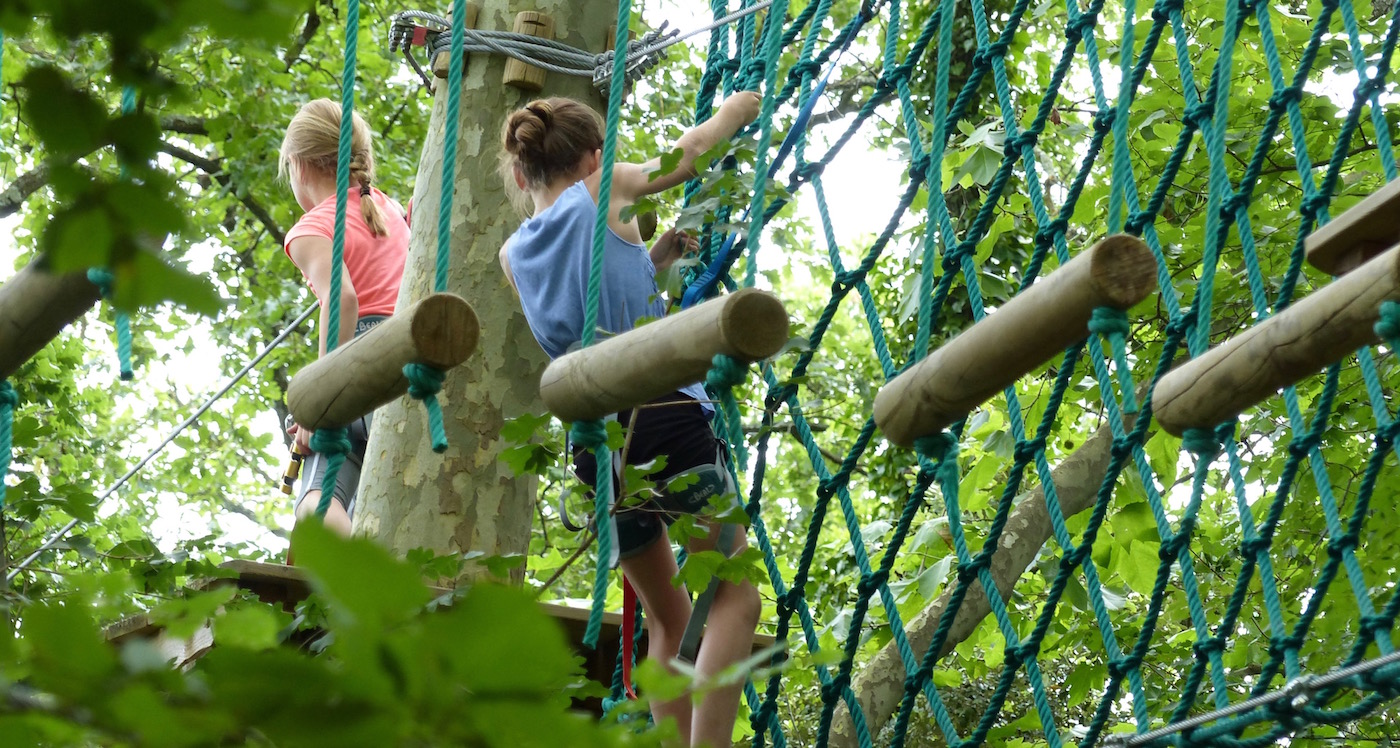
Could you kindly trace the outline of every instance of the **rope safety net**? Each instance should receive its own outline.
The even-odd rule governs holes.
[[[818,662],[813,669],[821,707],[810,745],[903,745],[919,724],[951,746],[996,743],[1014,733],[1048,745],[1266,745],[1300,729],[1344,723],[1370,714],[1400,692],[1390,633],[1400,606],[1384,543],[1362,547],[1373,497],[1398,434],[1383,382],[1386,365],[1370,348],[1281,396],[1283,416],[1263,434],[1235,433],[1233,422],[1174,441],[1152,423],[1150,389],[1173,365],[1284,308],[1297,297],[1303,274],[1303,239],[1326,221],[1344,178],[1365,173],[1372,188],[1397,176],[1384,107],[1400,21],[1393,5],[1364,27],[1351,0],[1314,2],[1305,19],[1255,0],[1186,7],[1180,0],[1046,3],[939,0],[923,7],[867,0],[850,19],[834,19],[831,0],[793,6],[778,0],[765,12],[713,30],[694,116],[708,119],[720,94],[748,88],[764,93],[744,251],[719,255],[723,208],[702,239],[702,260],[720,270],[700,293],[756,284],[763,241],[766,227],[790,199],[769,194],[766,175],[780,118],[809,104],[815,82],[852,39],[881,49],[879,70],[822,154],[798,128],[786,192],[812,191],[828,251],[832,292],[805,330],[811,347],[792,362],[764,363],[744,378],[710,377],[718,420],[746,486],[751,537],[764,554],[773,631],[792,655]],[[1004,422],[1002,456],[988,453],[983,418],[920,440],[908,489],[874,516],[857,506],[864,467],[893,459],[869,418],[840,443],[834,470],[812,428],[806,372],[823,363],[822,340],[848,318],[863,319],[885,380],[926,355],[951,322],[985,318],[989,299],[1024,289],[1097,238],[1119,231],[1142,237],[1156,258],[1159,293],[1132,316],[1096,314],[1085,336],[1042,376],[1012,387],[991,404]],[[908,153],[905,185],[885,228],[851,260],[836,239],[821,172],[888,104]],[[895,561],[933,519],[944,526],[953,570],[938,605],[910,609]],[[1006,529],[1022,498],[1037,504],[1048,525],[1036,572],[1000,588],[992,571],[1018,539]],[[754,745],[783,745],[810,714],[779,719],[788,673],[781,668],[745,692]],[[816,548],[846,542],[854,576],[844,588],[851,604],[838,624],[809,601]],[[1104,452],[1081,502],[1070,508],[1057,466],[1076,454],[1063,423],[1100,424],[1090,441]],[[950,707],[967,678],[939,671],[939,660],[990,613],[974,652],[989,665],[975,708]],[[813,493],[770,500],[764,478],[786,432],[810,459]],[[1094,679],[1074,711],[1065,709],[1064,671],[1040,652],[1063,639],[1066,614],[1092,634],[1079,644],[1080,669]],[[1313,81],[1340,76],[1321,66],[1328,50],[1354,78],[1341,121],[1308,120]],[[1003,137],[975,190],[957,169],[978,113]],[[888,279],[902,262],[915,279],[915,330],[905,336],[871,276]],[[1034,223],[1033,240],[1011,271],[987,263],[1010,214]],[[1368,442],[1364,467],[1346,487],[1333,486],[1324,452],[1332,440]],[[1192,550],[1203,515],[1228,519],[1237,558],[1203,560]],[[1296,548],[1276,537],[1307,501],[1319,505],[1324,525],[1314,548]],[[621,103],[621,60],[611,82],[595,274]],[[1253,201],[1278,201],[1278,173],[1286,174],[1297,223],[1282,228],[1254,224]],[[1146,527],[1126,561],[1101,546],[1129,513]],[[1165,166],[1146,169],[1137,149],[1153,122],[1168,123]],[[1284,597],[1275,565],[1301,554],[1312,571],[1300,594]],[[609,537],[600,533],[592,642],[608,588]],[[1263,111],[1232,111],[1231,92],[1244,81],[1269,93]],[[892,697],[859,676],[883,656],[899,673]],[[1400,343],[1400,310],[1388,307],[1377,330],[1391,348]],[[1260,438],[1286,455],[1278,472],[1258,474]],[[1072,172],[1057,175],[1040,153],[1051,146],[1076,157]],[[1043,48],[1027,34],[1047,13],[1061,31]],[[1186,659],[1153,663],[1164,640],[1190,642]],[[1317,633],[1326,614],[1351,616],[1343,638]],[[1248,668],[1226,654],[1248,623]],[[738,403],[763,422],[746,445]],[[573,425],[579,443],[601,444],[595,425]],[[1162,103],[1164,86],[1174,96],[1146,122],[1138,102]],[[609,511],[610,479],[597,485],[597,512]],[[906,231],[915,203],[926,212],[918,232]],[[1181,245],[1200,247],[1200,260],[1183,267]],[[631,2],[620,1],[618,29],[630,27]],[[1184,192],[1196,202],[1191,221],[1178,214]],[[1062,123],[1062,109],[1084,114],[1077,130]],[[710,0],[716,20],[730,13],[724,0]],[[1128,319],[1156,314],[1155,324],[1132,327]],[[1137,568],[1138,586],[1124,584],[1125,566]],[[902,241],[914,244],[906,259],[890,250]],[[1029,76],[1041,90],[1017,97]],[[618,676],[610,706],[626,698]]]

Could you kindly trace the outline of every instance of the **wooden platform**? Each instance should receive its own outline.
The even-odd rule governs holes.
[[[605,612],[597,649],[590,651],[582,645],[590,610],[543,601],[541,608],[561,625],[575,652],[585,657],[587,677],[605,685],[611,685],[621,634],[621,613]],[[289,611],[310,594],[310,588],[303,570],[291,566],[234,559],[220,566],[237,574],[234,578],[209,580],[196,588],[231,583],[254,594],[263,602],[280,605]],[[104,631],[107,641],[118,644],[131,639],[155,639],[162,652],[179,668],[188,667],[214,645],[212,633],[207,624],[188,639],[171,637],[145,615],[137,615],[122,620],[107,627]],[[759,634],[754,641],[754,651],[771,646],[774,637]],[[580,708],[601,714],[601,702],[595,698],[576,705]],[[644,655],[647,645],[645,625],[639,636],[639,653]],[[436,595],[452,592],[447,588],[429,587]]]

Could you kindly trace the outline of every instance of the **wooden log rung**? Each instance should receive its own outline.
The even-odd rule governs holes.
[[[41,268],[41,260],[34,260],[0,286],[0,380],[8,378],[50,342],[66,327],[81,317],[101,299],[99,289],[89,281],[85,272],[55,275]]]
[[[1400,179],[1389,183],[1309,235],[1304,241],[1307,261],[1318,269],[1333,275],[1343,275],[1365,263],[1400,240]]]
[[[512,57],[506,61],[502,84],[517,88],[530,93],[537,93],[543,89],[546,75],[546,69],[524,63]],[[517,33],[552,40],[554,36],[554,23],[552,17],[542,13],[531,11],[522,11],[515,16],[513,31]]]
[[[1383,301],[1400,301],[1400,243],[1292,305],[1287,309],[1176,368],[1161,379],[1153,392],[1153,415],[1166,431],[1178,436],[1192,428],[1209,429],[1232,418],[1285,387],[1319,371],[1378,339],[1373,329]]]
[[[1047,276],[886,384],[877,396],[874,405],[875,422],[891,442],[908,448],[920,437],[938,433],[1090,332],[1087,326],[1095,307],[1110,307],[1125,311],[1148,297],[1156,287],[1154,259],[1148,247],[1137,237],[1120,234],[1105,238]]]
[[[727,355],[747,364],[776,354],[789,339],[789,318],[781,301],[768,292],[746,288],[666,317],[584,349],[569,353],[552,362],[541,377],[540,391],[543,402],[554,415],[567,422],[597,419],[638,406],[704,379],[716,354]]]
[[[289,409],[298,424],[306,428],[341,428],[406,392],[409,384],[402,370],[407,363],[423,363],[446,371],[464,362],[476,348],[479,332],[477,316],[466,301],[452,294],[438,293],[430,295],[384,321],[368,332],[341,346],[298,372],[289,385],[287,399]]]
[[[433,75],[439,79],[447,79],[449,75],[450,59],[450,51],[443,51],[434,55],[430,64]],[[476,29],[480,8],[479,3],[469,1],[466,5],[466,20],[463,29]],[[463,74],[465,75],[470,55],[464,52],[463,67]]]

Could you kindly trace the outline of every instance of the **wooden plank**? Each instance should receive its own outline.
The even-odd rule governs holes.
[[[704,303],[556,359],[546,369],[540,381],[540,396],[551,412],[566,422],[596,419],[640,405],[704,379],[716,354],[725,354],[747,364],[775,354],[789,339],[789,318],[781,302],[770,293],[749,287]]]
[[[1306,259],[1315,267],[1332,275],[1343,275],[1368,261],[1400,240],[1400,179],[1389,183],[1309,235],[1305,240]]]
[[[390,317],[368,332],[337,348],[299,371],[289,385],[287,395],[288,408],[300,426],[308,429],[344,427],[386,403],[406,393],[409,384],[402,369],[410,362],[424,363],[445,371],[458,366],[475,350],[479,335],[479,325],[475,312],[466,301],[452,294],[435,293],[415,303],[405,310]]]
[[[1136,237],[1122,234],[1106,237],[1023,292],[884,386],[873,403],[875,420],[890,442],[909,447],[917,438],[939,432],[1088,334],[1087,325],[1095,308],[1107,306],[1124,311],[1147,298],[1156,287],[1155,262],[1146,244]]]
[[[1400,300],[1400,243],[1360,267],[1300,300],[1287,309],[1169,372],[1155,387],[1152,404],[1155,418],[1169,434],[1180,435],[1190,428],[1212,428],[1246,410],[1287,385],[1314,374],[1377,339],[1372,325],[1378,320],[1380,303]]]

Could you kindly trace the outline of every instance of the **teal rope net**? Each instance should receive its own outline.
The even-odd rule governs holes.
[[[818,155],[811,134],[798,132],[786,192],[811,191],[828,260],[831,296],[806,316],[810,349],[788,363],[763,363],[757,387],[736,376],[714,376],[718,429],[739,456],[754,544],[763,552],[770,605],[763,625],[788,647],[773,673],[745,690],[753,744],[870,746],[1002,744],[1014,735],[1029,745],[1260,746],[1330,734],[1321,730],[1370,716],[1400,693],[1400,668],[1386,664],[1310,687],[1308,675],[1358,666],[1394,653],[1396,557],[1382,527],[1369,523],[1378,490],[1395,487],[1398,425],[1391,411],[1394,364],[1369,347],[1234,421],[1173,440],[1152,421],[1151,389],[1172,366],[1285,309],[1305,284],[1303,239],[1330,219],[1329,207],[1398,177],[1391,136],[1396,87],[1390,71],[1400,29],[1400,5],[1363,24],[1351,0],[1320,0],[1304,20],[1260,0],[1187,6],[1179,0],[1104,2],[865,2],[846,19],[826,0],[807,3],[789,20],[785,2],[712,34],[695,107],[697,123],[712,114],[717,95],[747,88],[764,91],[744,251],[727,260],[725,287],[755,286],[764,245],[766,230],[790,199],[767,190],[774,133],[811,98],[815,81],[849,41],[880,56],[874,76]],[[1120,231],[1142,237],[1156,259],[1159,294],[1126,316],[1099,309],[1080,343],[990,404],[1002,416],[1003,455],[989,454],[974,418],[919,441],[911,457],[877,441],[874,419],[823,445],[808,413],[811,369],[824,363],[822,343],[853,319],[867,328],[879,370],[887,380],[924,356],[954,329],[987,317],[991,301],[1023,290],[1097,238]],[[871,121],[891,111],[908,158],[905,184],[885,226],[850,262],[839,243],[822,173]],[[947,529],[949,579],[936,599],[912,610],[900,596],[912,581],[896,562],[937,525]],[[811,468],[813,494],[770,496],[784,432],[791,432]],[[1046,525],[1033,570],[1002,567],[1026,528],[1013,522],[1023,502],[1034,502]],[[971,188],[959,168],[968,134],[981,126],[1000,133],[995,160]],[[913,466],[904,493],[871,514],[866,472],[896,461]],[[1089,445],[1067,442],[1087,422],[1101,424],[1090,438],[1103,453],[1087,486],[1070,484],[1058,469]],[[818,549],[844,544],[851,573],[839,596],[816,583]],[[912,325],[902,325],[879,283],[902,272],[913,278]],[[1144,528],[1125,562],[1108,542],[1123,515],[1140,515]],[[1320,88],[1338,89],[1355,76],[1344,115],[1318,120]],[[1062,686],[1067,666],[1046,659],[1052,645],[1092,677],[1086,693]],[[1005,248],[1008,216],[1026,238],[1010,267],[989,265],[989,255]],[[1400,306],[1378,309],[1377,335],[1393,350],[1400,341]],[[729,214],[723,208],[705,228],[701,259],[713,261]],[[1258,223],[1263,202],[1292,204],[1295,222],[1283,227]],[[1364,455],[1344,485],[1328,455],[1345,445]],[[615,85],[609,108],[603,197],[616,140],[619,93]],[[1320,515],[1311,546],[1287,537],[1305,511]],[[1144,129],[1172,132],[1158,161],[1143,156]],[[606,540],[600,539],[594,620],[608,591]],[[1240,89],[1267,91],[1267,107],[1244,111],[1232,97]],[[814,658],[806,698],[791,671],[798,654]],[[977,657],[984,673],[950,673],[945,663]],[[848,603],[839,620],[814,604],[813,596]],[[747,444],[738,416],[747,409],[762,421]],[[610,511],[610,480],[601,481],[597,511]],[[1232,557],[1202,553],[1205,542],[1236,548]],[[1068,620],[1089,634],[1066,646]],[[815,704],[814,710],[785,715],[783,705]],[[617,27],[627,29],[631,6],[623,0]],[[687,203],[703,192],[698,179],[686,187]],[[711,0],[716,19],[728,11],[724,0]],[[610,704],[626,698],[616,677]],[[1263,452],[1280,455],[1265,475]]]

